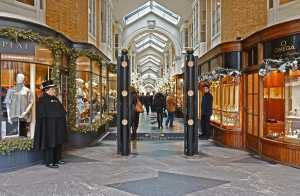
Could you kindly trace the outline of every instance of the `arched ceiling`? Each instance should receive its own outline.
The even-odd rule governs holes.
[[[145,4],[140,4],[136,2],[123,0],[120,1],[114,0],[122,5],[125,1],[128,9],[128,5],[137,5],[141,7],[135,7],[128,11],[121,17],[125,25],[125,29],[123,35],[123,45],[129,48],[130,51],[135,54],[135,63],[137,66],[138,77],[136,81],[140,80],[139,85],[142,85],[142,89],[154,90],[163,76],[163,70],[165,62],[165,56],[171,48],[171,52],[175,51],[175,56],[179,54],[180,50],[178,24],[182,18],[181,16],[165,7],[165,5],[161,5],[159,1],[143,1]],[[157,25],[153,29],[146,25],[149,20],[156,21]],[[182,6],[182,0],[179,2]],[[186,3],[190,6],[190,2]]]
[[[192,6],[193,0],[154,0],[158,3],[179,15],[185,20],[186,20],[192,16]],[[114,7],[113,12],[114,10],[114,15],[118,21],[122,21],[124,16],[131,12],[140,6],[148,2],[148,0],[112,0]]]

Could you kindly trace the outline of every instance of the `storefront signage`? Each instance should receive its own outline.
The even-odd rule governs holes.
[[[35,53],[35,43],[33,42],[17,41],[17,42],[1,38],[0,39],[0,53],[9,54],[15,54],[30,55],[34,55]]]
[[[264,58],[283,58],[292,55],[300,55],[300,35],[295,35],[291,36],[275,40],[268,42],[264,44]]]

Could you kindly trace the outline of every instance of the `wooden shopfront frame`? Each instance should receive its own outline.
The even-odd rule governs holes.
[[[248,126],[250,122],[248,117],[249,113],[249,104],[248,95],[249,87],[246,78],[244,87],[246,95],[244,97],[245,105],[245,109],[244,113],[245,117],[243,122],[244,136],[246,147],[249,150],[256,152],[265,158],[285,164],[300,167],[300,142],[288,142],[285,140],[276,140],[267,138],[263,135],[266,131],[265,123],[264,98],[264,79],[260,76],[257,82],[258,84],[258,112],[255,116],[258,114],[257,125],[259,126],[253,128],[251,132]],[[264,57],[264,49],[265,43],[271,42],[280,39],[295,35],[300,34],[300,20],[298,19],[271,26],[264,29],[251,35],[242,42],[243,50],[243,69],[246,77],[252,74],[258,74],[259,65],[263,63]],[[253,48],[257,48],[257,59],[255,63],[250,62],[250,58],[249,55],[253,55],[251,51]]]
[[[232,68],[239,69],[242,62],[241,54],[242,48],[240,40],[233,42],[229,42],[221,44],[212,49],[200,58],[199,64],[200,68],[200,74],[213,71],[216,67]],[[226,127],[221,124],[211,123],[213,132],[213,138],[216,143],[223,145],[227,147],[236,148],[244,148],[243,128],[242,128],[244,116],[243,112],[239,113],[239,126],[238,130],[234,130],[235,128]],[[243,97],[243,84],[244,86],[243,75],[240,79],[239,90],[239,111],[243,111],[243,104],[244,104]],[[220,91],[220,101],[223,102],[224,95]],[[223,113],[222,102],[221,105],[221,122],[222,124]],[[199,102],[199,106],[201,106],[201,94],[199,94]],[[220,87],[222,92],[222,83],[220,80]],[[199,93],[201,92],[201,83],[199,86]],[[235,63],[233,59],[237,59]],[[238,67],[232,67],[237,65],[238,63]],[[220,60],[214,60],[219,59]]]

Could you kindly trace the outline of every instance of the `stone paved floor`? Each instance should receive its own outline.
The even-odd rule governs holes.
[[[183,141],[153,140],[155,141],[141,141],[132,143],[132,155],[128,157],[122,157],[116,154],[116,141],[104,141],[92,147],[74,150],[66,152],[65,159],[68,163],[57,169],[49,169],[42,165],[38,165],[12,172],[0,173],[0,196],[125,196],[135,195],[148,196],[179,196],[183,195],[192,196],[196,195],[205,196],[300,196],[300,170],[290,167],[263,161],[246,152],[218,147],[208,141],[199,141],[200,156],[187,157],[183,156]]]

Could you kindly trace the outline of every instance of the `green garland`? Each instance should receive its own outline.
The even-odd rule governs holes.
[[[106,117],[99,122],[95,122],[92,126],[92,130],[90,130],[90,126],[79,127],[81,128],[76,127],[76,59],[80,56],[85,56],[98,63],[102,64],[104,59],[93,50],[77,50],[66,46],[63,41],[53,37],[48,37],[40,35],[39,33],[33,32],[29,30],[25,30],[8,27],[9,28],[0,28],[0,37],[4,37],[13,41],[31,41],[41,45],[44,45],[52,51],[53,59],[53,67],[51,77],[55,84],[59,85],[60,79],[60,61],[63,54],[67,55],[69,61],[68,68],[69,73],[68,78],[68,109],[68,123],[72,130],[81,132],[85,133],[91,131],[97,130],[99,126],[103,125],[109,121],[110,117]]]
[[[113,115],[108,114],[108,115],[105,114],[102,118],[93,122],[91,126],[89,125],[83,125],[75,126],[71,127],[72,131],[74,132],[78,132],[82,134],[86,134],[90,132],[93,132],[104,131],[100,128],[108,124],[110,124],[113,119]]]
[[[0,154],[3,155],[7,155],[13,152],[18,151],[29,151],[33,149],[33,140],[29,138],[21,137],[17,137],[19,138],[11,138],[0,140]]]

